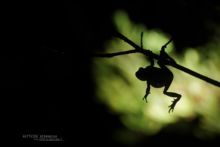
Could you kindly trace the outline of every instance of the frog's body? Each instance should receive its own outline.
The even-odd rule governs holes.
[[[156,88],[160,88],[166,85],[166,83],[171,83],[173,78],[173,73],[166,69],[163,69],[151,66],[149,66],[144,69],[145,68],[140,68],[138,72],[136,74],[137,77],[139,77],[139,79],[143,81],[147,81],[152,86]]]

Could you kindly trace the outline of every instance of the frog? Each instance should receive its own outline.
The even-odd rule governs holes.
[[[175,60],[168,55],[165,51],[163,47],[160,52],[159,58],[157,63],[159,66],[160,67],[155,67],[154,64],[154,59],[150,58],[150,60],[151,64],[145,68],[141,67],[138,70],[135,74],[135,75],[138,79],[142,81],[146,81],[147,86],[145,96],[144,94],[143,101],[144,99],[147,103],[147,98],[150,93],[151,86],[155,88],[160,88],[164,87],[163,94],[164,94],[170,97],[174,98],[171,104],[170,106],[169,104],[169,113],[174,111],[174,109],[177,103],[181,98],[181,94],[180,94],[173,92],[169,92],[168,90],[171,85],[173,81],[174,77],[173,73],[170,71],[168,67],[166,67],[166,63],[169,63],[176,64]]]

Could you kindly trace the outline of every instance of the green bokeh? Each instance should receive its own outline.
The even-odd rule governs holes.
[[[145,135],[153,135],[157,133],[165,127],[171,124],[176,123],[182,120],[185,120],[189,123],[199,116],[200,120],[193,131],[195,136],[202,138],[203,137],[211,137],[219,134],[220,132],[220,110],[220,89],[203,81],[176,69],[169,67],[174,74],[174,80],[169,90],[173,92],[180,93],[182,96],[181,100],[178,102],[173,113],[169,114],[168,111],[168,107],[171,103],[171,98],[163,94],[163,88],[156,89],[151,87],[151,93],[148,97],[148,103],[145,103],[142,99],[145,93],[146,83],[138,80],[135,76],[135,73],[139,67],[145,67],[150,64],[143,55],[137,54],[128,54],[130,55],[119,56],[112,58],[98,58],[94,59],[93,67],[94,71],[93,73],[95,81],[97,85],[96,94],[99,101],[108,107],[110,112],[118,115],[121,121],[128,130],[135,132],[132,137],[136,139],[135,134],[138,132]],[[143,47],[152,51],[158,54],[162,45],[164,45],[171,37],[159,30],[149,30],[143,25],[134,23],[130,20],[128,15],[124,11],[120,10],[113,15],[113,20],[118,31],[136,43],[136,44],[140,44],[140,36],[141,32],[144,32],[143,43]],[[175,54],[174,47],[172,43],[170,43],[166,51],[177,61],[177,63],[216,80],[220,80],[220,67],[218,66],[220,62],[220,55],[215,52],[220,45],[214,45],[215,49],[209,49],[209,52],[205,53],[209,58],[204,59],[204,53],[199,52],[199,49],[191,48],[185,49],[185,52],[180,56]],[[132,49],[132,47],[119,39],[115,39],[107,42],[105,52],[109,53]],[[208,47],[212,46],[212,44],[205,46]]]

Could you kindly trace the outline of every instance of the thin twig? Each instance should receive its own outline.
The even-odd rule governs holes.
[[[143,48],[143,32],[141,32],[141,40],[140,45],[141,43],[141,48]]]
[[[99,54],[94,54],[94,56],[99,57],[113,57],[121,55],[129,54],[134,53],[141,53],[135,50],[127,50],[129,51],[124,51],[115,53],[111,53]]]
[[[165,49],[167,46],[173,39],[171,38],[167,43],[163,45],[161,49],[164,50],[165,50]]]
[[[159,55],[155,54],[151,51],[147,49],[142,49],[144,48],[140,47],[136,44],[123,35],[118,32],[115,33],[116,37],[117,37],[124,41],[133,47],[135,48],[132,50],[124,51],[115,53],[97,54],[94,56],[99,57],[114,57],[116,56],[129,54],[134,53],[141,53],[151,58],[157,59],[158,60],[162,58]],[[191,75],[209,83],[218,87],[220,87],[220,82],[212,79],[201,74],[191,70],[187,68],[176,63],[170,62],[165,60],[164,64],[171,66],[175,68]],[[164,45],[163,45],[161,49],[165,49],[168,44],[173,40],[171,39]]]

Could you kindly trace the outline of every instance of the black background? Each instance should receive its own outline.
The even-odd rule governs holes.
[[[1,106],[3,136],[8,140],[25,143],[30,141],[21,137],[25,134],[56,134],[61,136],[65,140],[62,143],[80,144],[80,147],[86,143],[93,145],[120,145],[112,139],[111,131],[122,126],[117,117],[108,113],[104,107],[99,105],[94,102],[94,79],[91,75],[92,68],[91,63],[92,59],[90,55],[93,52],[99,51],[103,49],[103,42],[111,38],[114,30],[111,19],[112,14],[115,10],[122,9],[127,11],[133,21],[145,24],[149,28],[159,28],[173,36],[177,51],[181,54],[185,47],[192,47],[202,45],[212,39],[215,32],[207,24],[210,20],[214,23],[219,24],[219,14],[216,8],[218,4],[211,1],[193,1],[187,0],[165,1],[153,0],[155,1],[145,1],[91,2],[82,1],[79,4],[74,1],[50,2],[25,2],[7,3],[3,4],[2,17],[1,75]],[[194,142],[198,144],[208,143],[212,142],[196,139],[190,134],[181,135],[177,132],[171,133],[162,133],[147,139],[149,140],[138,145],[150,145],[158,143],[171,143],[185,143]],[[216,143],[217,139],[211,141]]]

